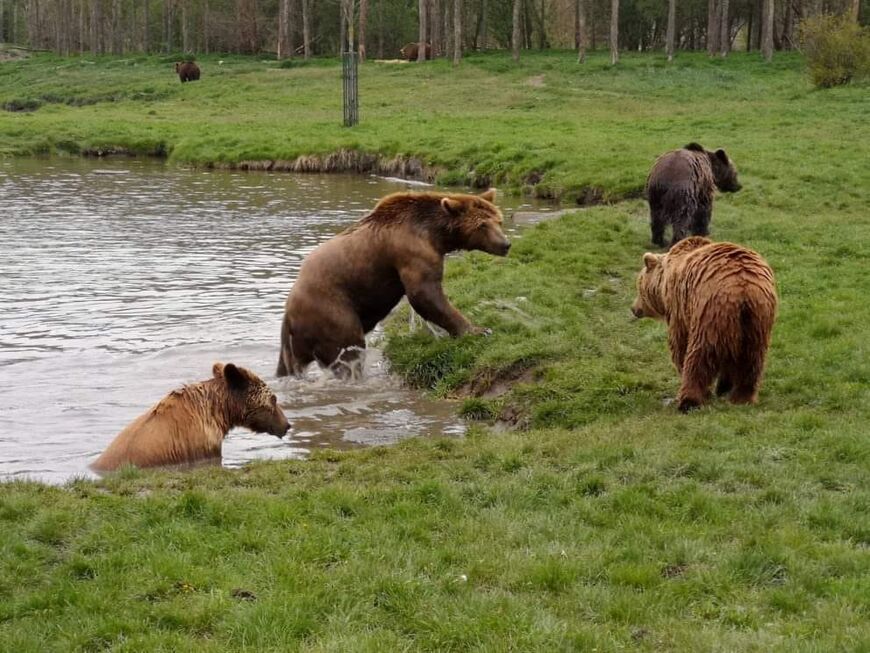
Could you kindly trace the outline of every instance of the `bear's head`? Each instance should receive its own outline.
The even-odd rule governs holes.
[[[666,255],[650,253],[646,253],[643,257],[644,266],[638,275],[636,284],[637,288],[637,296],[632,305],[631,310],[636,318],[645,318],[664,319],[665,311],[663,292],[663,262]]]
[[[511,243],[504,233],[501,226],[503,221],[501,212],[493,203],[495,196],[495,190],[491,189],[479,195],[451,195],[443,197],[440,203],[450,227],[449,231],[452,235],[452,249],[479,250],[498,256],[506,256],[510,249]]]
[[[738,180],[737,170],[733,163],[723,149],[717,149],[716,152],[707,152],[711,165],[715,184],[720,191],[725,192],[734,192],[739,191],[742,187]]]
[[[182,62],[176,62],[175,65],[175,71],[176,73],[180,71],[179,70],[182,64],[180,63]]]
[[[236,417],[235,424],[259,433],[268,433],[282,438],[290,428],[289,422],[277,403],[277,398],[262,379],[248,370],[230,363],[226,364],[214,363],[213,374],[217,381],[225,384],[231,413]]]

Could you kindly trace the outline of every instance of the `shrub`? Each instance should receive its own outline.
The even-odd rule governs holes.
[[[817,87],[826,88],[846,84],[856,79],[870,75],[870,29],[862,27],[846,16],[822,15],[804,20],[800,26],[800,38],[807,60],[809,72],[813,82]]]

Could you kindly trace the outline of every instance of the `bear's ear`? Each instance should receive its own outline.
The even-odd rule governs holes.
[[[223,374],[227,384],[230,389],[238,391],[244,390],[248,385],[248,379],[240,369],[233,364],[229,363],[224,366],[223,370]]]
[[[478,196],[482,199],[489,202],[494,202],[496,195],[496,189],[491,188]]]
[[[715,155],[722,163],[727,164],[729,163],[729,159],[726,153],[723,149],[718,149],[715,151]]]
[[[644,265],[646,270],[652,270],[658,266],[660,258],[660,256],[653,253],[644,253],[643,259]]]
[[[441,199],[441,206],[445,212],[453,216],[457,215],[461,212],[462,208],[462,202],[458,200],[454,199],[450,197],[445,197]]]
[[[223,377],[224,364],[219,362],[214,363],[212,370],[214,378],[219,379]]]

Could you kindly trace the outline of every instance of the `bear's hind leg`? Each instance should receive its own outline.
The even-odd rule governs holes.
[[[682,412],[687,412],[702,405],[710,396],[710,386],[716,376],[718,369],[715,353],[709,346],[704,346],[697,343],[690,343],[683,365],[681,386],[677,396],[678,409]]]
[[[664,235],[667,221],[663,211],[660,207],[651,205],[650,210],[651,239],[653,244],[659,247],[665,247],[665,240]]]
[[[730,397],[731,404],[755,404],[757,400],[757,395],[763,369],[764,357],[756,352],[743,352],[738,369],[735,375],[735,385]]]

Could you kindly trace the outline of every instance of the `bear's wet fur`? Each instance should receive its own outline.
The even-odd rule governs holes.
[[[678,408],[684,412],[703,404],[710,397],[710,384],[718,378],[716,392],[720,395],[729,394],[733,403],[755,403],[764,367],[778,304],[773,271],[760,255],[750,249],[726,242],[716,243],[701,237],[690,237],[678,243],[666,254],[646,253],[643,258],[644,266],[637,278],[638,295],[632,307],[635,316],[661,319],[668,324],[668,339],[672,360],[682,379],[677,399]]]
[[[304,259],[298,278],[286,301],[281,334],[281,352],[277,369],[277,375],[300,375],[313,360],[341,376],[352,376],[361,353],[365,347],[365,336],[406,296],[415,311],[453,336],[485,331],[472,325],[447,299],[442,288],[444,259],[447,253],[458,250],[479,250],[500,256],[508,254],[510,243],[501,228],[502,214],[493,203],[495,192],[491,190],[479,195],[428,193],[397,193],[383,198],[370,213],[356,224],[318,247]]]
[[[200,76],[200,70],[196,63],[187,61],[189,62],[175,62],[175,70],[178,75],[181,82],[182,83],[199,80]]]
[[[647,179],[646,194],[649,204],[652,242],[661,247],[665,246],[665,229],[669,224],[672,229],[672,246],[688,235],[706,236],[709,232],[715,187],[724,192],[735,192],[741,188],[737,178],[737,170],[724,150],[709,151],[696,143],[690,143],[682,148],[661,155],[653,165]]]
[[[252,372],[232,364],[214,363],[212,379],[186,386],[172,392],[122,430],[91,467],[98,471],[111,471],[127,464],[143,467],[188,464],[203,460],[220,458],[223,439],[232,427],[242,426],[256,432],[263,432],[282,437],[291,426],[277,403],[277,399],[262,379]]]

